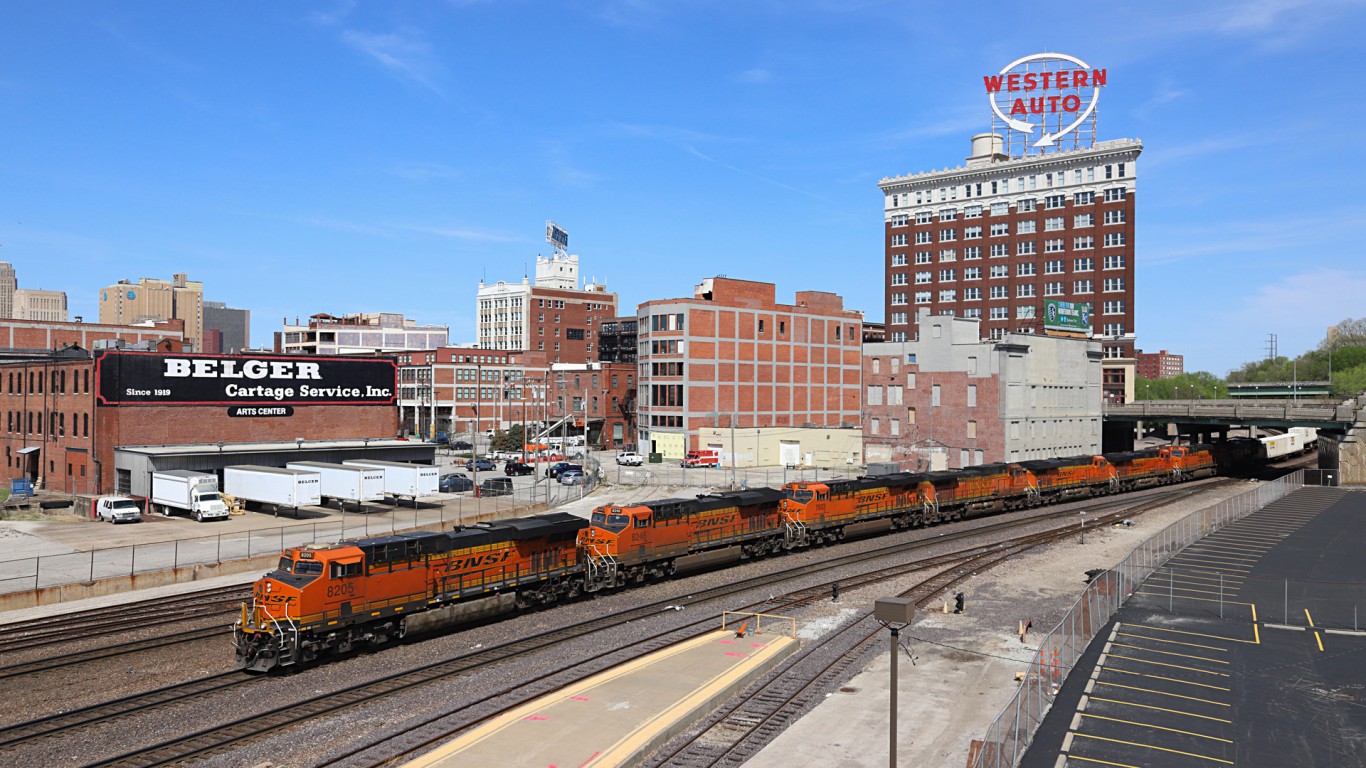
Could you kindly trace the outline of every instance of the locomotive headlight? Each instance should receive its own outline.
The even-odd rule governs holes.
[[[267,581],[264,586],[265,592],[267,592],[268,593],[272,591],[272,583],[268,581]]]

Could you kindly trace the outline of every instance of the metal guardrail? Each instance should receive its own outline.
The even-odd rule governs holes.
[[[1107,418],[1129,417],[1134,419],[1176,421],[1183,419],[1211,419],[1252,422],[1272,420],[1294,423],[1312,422],[1348,427],[1359,421],[1366,420],[1366,411],[1360,398],[1353,398],[1341,403],[1308,403],[1304,402],[1229,400],[1164,401],[1156,400],[1104,405],[1103,416]]]
[[[1191,514],[1176,522],[1139,545],[1118,565],[1095,578],[1059,623],[1041,642],[1036,656],[1026,669],[1020,688],[985,732],[982,748],[969,768],[1011,768],[1019,763],[1062,684],[1096,634],[1124,604],[1132,592],[1177,553],[1198,540],[1286,496],[1304,485],[1304,475],[1301,471]]]

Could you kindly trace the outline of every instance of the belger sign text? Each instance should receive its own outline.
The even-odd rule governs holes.
[[[96,373],[99,400],[101,405],[200,405],[217,404],[368,405],[393,403],[396,396],[396,365],[392,360],[344,358],[253,357],[205,355],[174,355],[110,351],[96,358]]]

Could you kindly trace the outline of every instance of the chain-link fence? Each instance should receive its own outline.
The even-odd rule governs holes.
[[[310,522],[299,522],[254,530],[226,532],[212,535],[76,552],[64,552],[0,561],[0,594],[193,566],[219,564],[284,550],[289,547],[383,534],[430,525],[466,524],[532,513],[582,499],[597,484],[596,470],[586,472],[583,481],[565,485],[550,477],[505,496],[481,496],[465,495],[436,503],[422,502],[408,507],[408,501],[393,506],[370,503],[358,511],[350,507],[340,514]],[[302,515],[318,514],[303,510]]]
[[[988,728],[972,768],[1007,768],[1017,765],[1066,677],[1100,628],[1106,625],[1133,592],[1175,554],[1209,534],[1280,499],[1303,486],[1303,472],[1299,472],[1228,499],[1179,520],[1139,545],[1118,565],[1095,578],[1056,627],[1042,641],[1016,694]]]
[[[684,468],[675,461],[666,463],[646,464],[636,467],[616,465],[605,465],[604,478],[615,485],[638,486],[679,486],[729,488],[757,488],[761,487],[780,488],[790,482],[811,482],[856,477],[863,474],[862,468],[854,466],[845,469],[768,467],[748,468]]]

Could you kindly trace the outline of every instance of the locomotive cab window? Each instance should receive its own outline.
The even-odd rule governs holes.
[[[788,499],[802,504],[809,503],[814,497],[814,493],[806,489],[798,489],[796,490],[786,490],[784,495]]]
[[[618,533],[626,529],[630,523],[630,519],[627,515],[612,514],[607,516],[603,527],[610,532],[614,533]]]
[[[286,573],[293,573],[293,560],[288,557],[281,557],[278,565],[277,570]]]
[[[362,561],[358,558],[353,561],[345,562],[332,562],[330,565],[330,578],[335,579],[357,576],[363,572]]]
[[[651,523],[651,519],[647,516],[641,516],[633,519],[633,527],[640,528],[649,527]]]

